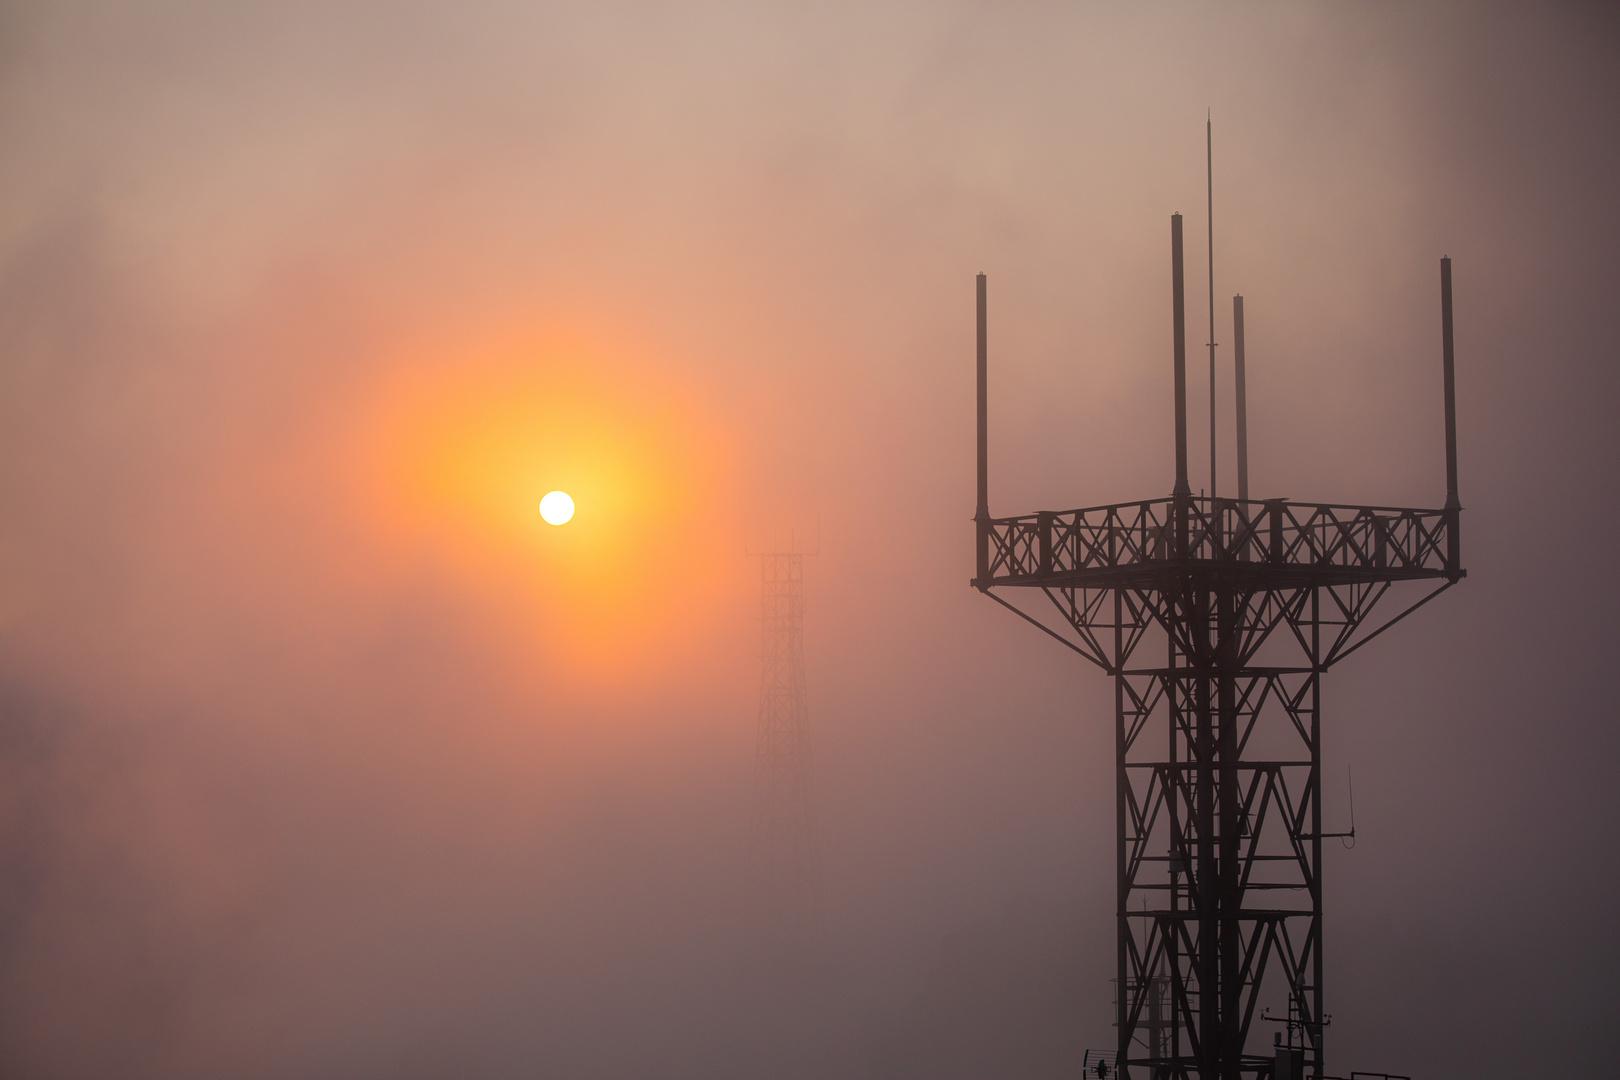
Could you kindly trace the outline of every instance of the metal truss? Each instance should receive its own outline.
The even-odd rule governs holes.
[[[1449,496],[1442,510],[1205,498],[1187,492],[1180,218],[1172,225],[1176,296],[1177,486],[1170,498],[993,519],[986,509],[985,278],[979,277],[979,494],[976,587],[1113,677],[1115,690],[1117,859],[1117,1067],[1120,1075],[1179,1080],[1273,1076],[1279,1057],[1247,1052],[1251,1026],[1269,1008],[1296,1019],[1308,1072],[1325,1076],[1322,846],[1323,834],[1320,682],[1324,672],[1465,576],[1460,563],[1452,377],[1449,260],[1442,263]],[[1009,588],[1045,595],[1045,618],[994,593]],[[1389,592],[1411,592],[1396,605]]]

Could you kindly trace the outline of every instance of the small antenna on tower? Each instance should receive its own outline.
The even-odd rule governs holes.
[[[1244,298],[1239,294],[1234,297],[1234,367],[1235,371],[1238,495],[1239,501],[1247,501],[1249,497],[1246,397]]]
[[[1212,109],[1206,116],[1207,215],[1208,241],[1209,338],[1209,380],[1210,498],[1215,498],[1217,494],[1216,384],[1214,291],[1213,270],[1213,207],[1212,154]]]

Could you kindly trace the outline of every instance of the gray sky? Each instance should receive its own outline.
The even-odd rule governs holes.
[[[0,6],[0,798],[0,1063],[34,1077],[646,1077],[1071,1075],[1083,1047],[1112,1045],[1112,707],[1109,683],[971,591],[973,274],[990,275],[992,509],[1001,514],[1165,495],[1171,473],[1167,215],[1188,215],[1190,323],[1204,325],[1204,115],[1215,116],[1215,295],[1247,297],[1252,483],[1256,496],[1437,507],[1443,499],[1436,259],[1455,259],[1465,583],[1326,677],[1327,813],[1349,817],[1340,777],[1355,769],[1358,847],[1327,856],[1333,1067],[1446,1077],[1601,1076],[1612,1056],[1620,855],[1613,695],[1602,688],[1614,647],[1617,285],[1616,17],[1598,5],[302,4],[81,2]],[[820,532],[806,628],[822,831],[828,957],[811,985],[767,995],[742,946],[743,872],[757,687],[757,548]],[[563,531],[535,523],[534,498],[555,486],[576,491],[581,516]],[[1193,475],[1207,474],[1202,407],[1193,408]]]

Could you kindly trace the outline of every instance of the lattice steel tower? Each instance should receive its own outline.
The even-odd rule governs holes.
[[[768,553],[761,555],[761,692],[758,722],[750,863],[756,910],[769,946],[793,949],[809,944],[816,930],[819,910],[812,759],[803,646],[804,598],[803,553]]]
[[[1447,496],[1439,510],[1248,499],[1241,297],[1234,304],[1238,411],[1239,499],[1192,494],[1188,485],[1182,221],[1171,218],[1176,479],[1169,498],[993,519],[987,507],[986,400],[986,278],[978,275],[976,586],[1113,677],[1115,702],[1117,853],[1117,1064],[1122,1076],[1235,1080],[1242,1076],[1292,1078],[1325,1072],[1322,839],[1321,796],[1321,677],[1327,669],[1466,575],[1460,563],[1449,258],[1440,260]],[[1249,1028],[1267,1009],[1291,1018],[1288,1047],[1248,1053]],[[1050,600],[1060,618],[1052,628],[991,591],[1009,588],[1033,590]],[[1407,582],[1425,583],[1422,595],[1374,630],[1369,616],[1387,593]]]

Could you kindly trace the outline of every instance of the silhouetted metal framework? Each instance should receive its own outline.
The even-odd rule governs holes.
[[[755,780],[750,860],[757,910],[772,945],[789,947],[805,944],[816,928],[818,905],[812,759],[803,646],[804,598],[803,555],[798,553],[768,553],[761,555],[761,689],[756,748]]]
[[[986,278],[978,276],[978,424],[977,587],[1114,677],[1117,795],[1117,1059],[1122,1075],[1209,1080],[1271,1075],[1276,1057],[1245,1052],[1251,1026],[1266,1005],[1298,1017],[1309,1072],[1325,1073],[1322,843],[1324,835],[1321,795],[1322,673],[1465,576],[1459,556],[1449,259],[1441,263],[1448,498],[1439,510],[1194,496],[1187,485],[1184,298],[1180,215],[1171,218],[1177,481],[1169,498],[993,519],[987,508],[986,359]],[[1059,618],[1050,626],[991,592],[1010,588],[1042,593]],[[1240,491],[1247,495],[1247,447],[1240,446]],[[1374,608],[1394,613],[1375,626]]]

